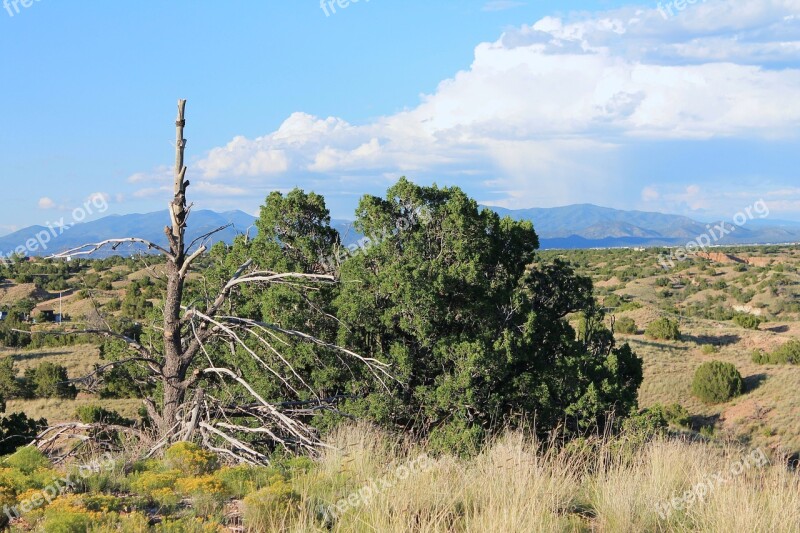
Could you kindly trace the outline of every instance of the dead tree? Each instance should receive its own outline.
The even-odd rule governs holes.
[[[283,273],[258,270],[250,260],[240,266],[215,297],[200,305],[184,306],[184,292],[193,263],[206,252],[208,239],[223,227],[186,244],[187,222],[192,206],[187,204],[188,182],[184,162],[185,100],[179,100],[176,124],[176,155],[174,173],[174,195],[169,205],[170,225],[165,228],[168,248],[137,237],[125,237],[82,246],[53,256],[59,258],[88,255],[107,247],[114,249],[127,243],[143,246],[166,257],[166,290],[163,302],[163,348],[157,353],[154,349],[110,329],[91,329],[68,332],[72,334],[90,334],[124,341],[132,355],[111,365],[144,364],[150,376],[159,382],[164,396],[159,403],[149,397],[144,400],[155,430],[151,453],[175,441],[197,439],[213,450],[244,462],[263,463],[268,459],[251,441],[269,441],[296,449],[315,449],[320,443],[313,429],[301,421],[299,414],[311,412],[316,406],[305,404],[301,410],[292,403],[274,405],[261,397],[245,378],[230,369],[218,367],[206,347],[214,343],[223,342],[242,350],[259,362],[263,368],[277,379],[287,383],[285,376],[292,374],[301,381],[288,361],[279,354],[280,339],[289,337],[333,350],[366,366],[381,384],[392,379],[388,365],[298,331],[287,330],[274,325],[227,315],[222,312],[233,292],[243,284],[333,283],[333,276],[301,273]],[[230,405],[198,385],[208,378],[236,383],[249,392],[254,401],[245,405]],[[247,343],[247,339],[256,339],[259,347],[280,359],[283,367],[275,368]],[[38,443],[52,443],[53,430],[63,433],[68,430],[62,425],[39,436]],[[107,366],[80,380],[94,381]],[[86,429],[85,425],[74,425],[73,430]],[[316,407],[325,405],[325,400],[318,399]],[[207,365],[200,366],[198,361],[207,361]]]

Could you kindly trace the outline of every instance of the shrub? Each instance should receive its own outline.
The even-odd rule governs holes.
[[[69,511],[65,512],[60,511],[56,512],[46,512],[43,527],[44,533],[84,533],[88,531],[93,522],[92,517],[88,513],[77,511]]]
[[[161,513],[166,515],[171,514],[178,508],[182,500],[181,495],[171,488],[163,487],[151,491],[149,497],[151,500],[158,508]]]
[[[36,420],[29,418],[24,413],[14,413],[0,419],[0,456],[12,453],[19,447],[30,443],[43,428],[47,426],[47,421],[44,419]]]
[[[762,319],[753,315],[742,313],[734,316],[733,321],[742,328],[749,329],[757,330],[759,326],[763,321]]]
[[[16,378],[16,371],[14,365],[13,357],[9,356],[0,359],[0,397],[7,400],[22,396],[22,388]],[[0,412],[4,411],[2,401],[0,401]]]
[[[48,362],[44,362],[34,369],[28,369],[25,374],[26,379],[33,387],[35,395],[42,398],[53,398],[74,399],[77,394],[77,390],[73,384],[67,383],[69,379],[67,369],[62,366]]]
[[[83,506],[90,511],[100,512],[104,513],[117,512],[121,510],[123,506],[123,501],[113,495],[99,494],[92,494],[90,495],[84,495],[82,499]]]
[[[2,462],[4,466],[16,469],[26,474],[32,474],[36,469],[47,468],[51,466],[49,459],[36,448],[27,446],[21,448],[11,455],[5,458]]]
[[[791,340],[776,349],[770,353],[758,349],[753,352],[752,357],[753,362],[760,364],[800,364],[800,340]]]
[[[206,476],[190,477],[178,479],[175,485],[175,489],[180,492],[187,495],[192,495],[200,493],[219,495],[225,491],[223,483],[217,478],[211,475],[204,475]]]
[[[109,520],[112,516],[105,516],[101,513],[87,510],[78,496],[68,494],[57,497],[44,512],[44,518],[43,529],[45,533],[84,533],[94,526]]]
[[[708,355],[716,353],[718,353],[720,348],[712,344],[704,344],[701,348],[702,353]]]
[[[13,489],[0,485],[0,509],[12,508],[16,502],[15,495]],[[9,517],[6,513],[0,513],[0,530],[4,530],[10,522]]]
[[[222,483],[225,488],[226,493],[236,498],[242,498],[249,494],[269,485],[269,480],[280,472],[272,468],[264,467],[255,467],[243,465],[244,466],[228,467],[220,469],[215,475]]]
[[[300,513],[300,496],[294,492],[289,484],[283,478],[276,478],[269,486],[247,496],[244,500],[244,517],[245,523],[250,530],[259,531],[284,531]]]
[[[183,517],[178,519],[166,519],[162,522],[158,531],[161,533],[217,533],[226,529],[220,523],[215,520],[211,520],[202,518]]]
[[[196,476],[210,473],[216,470],[219,465],[217,456],[211,452],[204,450],[194,443],[186,442],[179,442],[170,447],[165,453],[164,464],[169,468],[177,470],[181,472],[186,476]]]
[[[164,472],[146,471],[136,476],[131,482],[131,488],[133,492],[150,497],[157,491],[163,489],[170,489],[170,493],[174,493],[173,488],[183,472],[176,470],[169,470]]]
[[[76,413],[77,418],[82,422],[86,424],[92,424],[99,423],[124,426],[133,426],[133,421],[125,418],[115,411],[106,409],[98,405],[85,405],[77,408]]]
[[[663,407],[659,404],[642,410],[638,413],[625,420],[623,424],[624,433],[628,433],[640,438],[649,438],[655,435],[663,433],[668,426],[668,422],[665,416]]]
[[[677,322],[664,317],[651,322],[646,328],[645,333],[648,337],[658,340],[680,340],[681,334]]]
[[[692,385],[692,392],[704,402],[713,404],[727,401],[743,393],[743,381],[741,375],[734,365],[719,361],[713,361],[702,364],[696,371]]]
[[[680,404],[676,403],[664,407],[664,413],[665,417],[670,424],[681,427],[688,427],[690,420],[690,415],[687,409]]]
[[[623,334],[636,334],[638,331],[637,325],[633,319],[628,317],[623,317],[615,322],[615,330]]]

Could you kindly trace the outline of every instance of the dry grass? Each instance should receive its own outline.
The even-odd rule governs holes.
[[[8,400],[6,409],[6,413],[21,412],[32,418],[46,418],[49,424],[54,424],[76,420],[75,412],[78,407],[89,405],[101,405],[107,409],[115,410],[127,418],[138,419],[138,410],[142,404],[142,400],[132,399],[105,399],[101,400],[93,397],[71,400],[52,398],[47,398],[28,400]]]
[[[44,362],[49,362],[67,367],[69,377],[80,377],[93,371],[95,363],[100,363],[99,346],[90,344],[81,344],[81,345],[34,349],[35,350],[18,350],[4,349],[0,350],[0,358],[9,356],[13,357],[18,375],[22,375],[27,368],[35,367]]]
[[[800,476],[787,470],[782,464],[753,460],[752,450],[661,438],[637,448],[620,448],[618,441],[606,441],[593,448],[542,451],[544,447],[515,433],[509,434],[487,447],[483,453],[469,460],[446,456],[419,461],[423,450],[368,427],[343,428],[331,438],[332,449],[321,459],[319,468],[294,480],[294,487],[308,508],[329,508],[329,530],[337,532],[462,532],[531,531],[561,532],[756,531],[792,532],[800,530]],[[324,531],[308,512],[286,527],[286,531]],[[702,499],[686,500],[686,505],[667,511],[662,505],[688,491],[703,492],[700,487],[707,487]],[[424,467],[402,468],[415,463]],[[742,460],[748,465],[738,472]]]

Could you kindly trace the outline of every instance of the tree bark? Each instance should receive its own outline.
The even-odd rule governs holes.
[[[162,411],[158,422],[161,438],[166,437],[175,431],[180,408],[185,402],[187,388],[184,383],[189,363],[184,357],[181,324],[181,306],[187,269],[184,268],[186,260],[184,236],[188,211],[186,204],[186,192],[189,182],[184,180],[186,169],[184,165],[184,152],[186,144],[183,134],[185,123],[185,100],[179,100],[176,124],[176,158],[174,172],[174,197],[169,206],[172,225],[164,229],[170,244],[171,260],[167,262],[167,284],[164,308],[164,329],[163,402]]]

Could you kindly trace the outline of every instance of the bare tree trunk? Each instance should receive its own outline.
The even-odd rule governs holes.
[[[156,442],[150,454],[177,440],[200,438],[208,448],[242,462],[259,463],[267,462],[269,457],[236,436],[242,435],[281,444],[292,449],[314,450],[319,443],[315,430],[299,420],[307,411],[268,402],[241,376],[229,369],[218,367],[211,359],[206,346],[222,342],[249,355],[290,389],[294,390],[285,375],[293,376],[303,385],[308,386],[273,344],[286,342],[286,337],[344,354],[363,363],[385,388],[384,378],[393,379],[386,364],[323,341],[305,333],[281,328],[275,325],[223,314],[222,310],[234,290],[244,284],[333,283],[333,277],[319,274],[281,273],[254,269],[251,259],[241,265],[215,298],[205,301],[204,312],[194,306],[185,310],[182,306],[185,285],[192,263],[207,250],[205,242],[222,227],[197,238],[187,246],[185,239],[186,221],[192,206],[187,206],[184,155],[185,100],[179,100],[176,124],[176,156],[174,172],[174,196],[169,205],[171,224],[164,229],[170,249],[140,238],[126,237],[86,245],[52,256],[60,258],[91,254],[108,245],[114,249],[124,243],[143,245],[165,256],[167,281],[163,312],[163,350],[144,346],[136,340],[108,329],[73,331],[65,334],[89,334],[123,341],[135,355],[99,368],[76,382],[96,383],[108,367],[131,363],[145,364],[153,381],[160,383],[163,390],[163,400],[160,406],[151,398],[143,399],[156,431]],[[203,389],[199,382],[209,378],[234,381],[258,401],[231,406],[230,398],[223,402],[208,389]],[[37,444],[45,446],[62,435],[66,429],[56,427],[47,430],[37,438]],[[247,336],[276,357],[273,364],[268,363],[244,341]],[[202,352],[212,366],[196,368],[190,376],[189,369]],[[321,399],[316,399],[320,408],[331,407]],[[195,393],[193,400],[188,400],[191,390]]]
[[[174,197],[169,207],[172,225],[165,230],[173,260],[167,262],[167,284],[164,307],[164,325],[163,406],[158,424],[162,438],[168,436],[175,428],[180,407],[184,404],[187,387],[184,383],[188,366],[184,359],[181,325],[181,308],[186,272],[186,263],[184,238],[188,211],[186,204],[186,189],[190,183],[185,180],[184,152],[186,144],[183,134],[185,123],[185,100],[179,100],[176,124],[176,158],[174,172]]]

